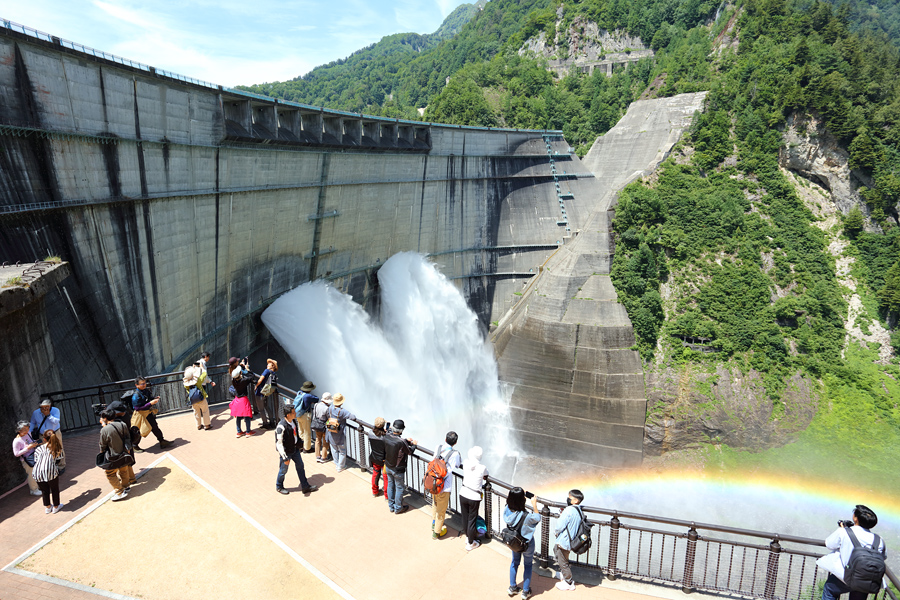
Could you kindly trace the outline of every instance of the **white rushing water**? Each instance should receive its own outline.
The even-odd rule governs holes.
[[[371,424],[378,415],[388,420],[403,419],[406,425],[405,435],[432,449],[442,442],[447,431],[454,430],[459,434],[458,448],[464,450],[476,444],[484,446],[486,454],[508,453],[508,401],[501,392],[492,347],[483,338],[475,315],[468,307],[458,289],[421,255],[403,252],[390,258],[378,272],[381,297],[381,316],[377,322],[348,296],[319,281],[305,284],[279,298],[261,315],[265,325],[302,371],[317,387],[315,393],[342,393],[347,399],[344,407]]]

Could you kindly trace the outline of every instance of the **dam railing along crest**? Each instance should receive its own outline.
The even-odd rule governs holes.
[[[586,554],[570,557],[571,565],[599,572],[610,581],[622,577],[680,588],[683,592],[702,591],[766,600],[818,600],[827,574],[816,566],[816,561],[823,553],[823,540],[640,514],[615,509],[583,506],[592,524],[592,547]],[[134,380],[124,380],[85,388],[43,393],[40,398],[50,398],[61,411],[62,430],[69,432],[98,427],[95,410],[134,389]],[[180,371],[147,377],[154,395],[160,397],[159,409],[160,415],[190,411]],[[565,502],[539,497],[541,521],[535,533],[537,543],[535,557],[542,568],[549,568],[553,562],[552,533],[558,513],[567,506]],[[502,519],[504,501],[514,484],[490,476],[484,488],[483,501],[487,536],[497,541],[504,525]],[[364,471],[371,471],[367,432],[373,425],[362,420],[348,423],[347,448],[349,457]],[[434,454],[431,450],[418,446],[408,465],[407,489],[430,505],[433,501],[422,485],[427,465]],[[227,401],[228,377],[227,364],[209,368],[210,378],[218,384],[210,389],[209,404],[221,404]],[[279,384],[277,393],[268,398],[272,414],[282,415],[280,408],[284,399],[293,400],[297,392]],[[886,575],[892,586],[875,595],[875,600],[896,600],[900,581],[888,567]],[[453,472],[455,480],[449,511],[460,514],[459,490],[462,478],[461,472]]]

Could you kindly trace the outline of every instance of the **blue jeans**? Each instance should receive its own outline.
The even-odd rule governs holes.
[[[332,443],[331,446],[332,453],[335,463],[337,471],[342,471],[345,467],[347,456],[347,449],[346,444],[337,445]]]
[[[251,417],[236,417],[235,420],[238,434],[242,432],[241,425],[242,419],[244,422],[246,431],[251,431]]]
[[[297,448],[292,455],[288,456],[294,464],[301,484],[302,491],[308,489],[310,485],[305,475],[305,471],[300,448]],[[279,470],[276,482],[276,489],[282,489],[285,476],[289,468],[289,464],[285,464],[284,460],[279,455]]]
[[[841,594],[849,593],[849,600],[866,600],[869,595],[864,592],[852,592],[846,584],[833,574],[829,574],[823,589],[822,600],[838,600]]]
[[[385,471],[387,475],[388,483],[387,492],[390,512],[398,512],[402,506],[402,497],[405,491],[405,473],[398,473],[385,466]]]
[[[515,587],[516,583],[517,571],[521,560],[524,556],[524,574],[523,590],[527,591],[531,591],[531,581],[533,562],[533,557],[535,549],[535,540],[533,536],[523,553],[512,552],[512,559],[510,567],[510,586]]]

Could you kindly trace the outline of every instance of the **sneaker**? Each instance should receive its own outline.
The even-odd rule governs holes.
[[[254,431],[252,430],[248,430],[248,431],[244,433],[244,436],[249,437],[254,435]]]
[[[304,495],[308,495],[318,490],[320,486],[314,485],[312,485],[307,488],[301,490]]]
[[[64,505],[64,503],[60,503],[60,504],[54,507],[53,507],[52,511],[54,514],[59,512],[61,510]]]
[[[395,510],[395,514],[402,514],[406,512],[410,509],[410,505],[402,505],[401,508],[396,511]]]
[[[241,438],[245,436],[244,432],[238,431],[236,435],[237,438]]]
[[[437,532],[433,532],[433,539],[439,539],[446,535],[447,531],[447,530],[446,526],[443,526],[441,531],[439,533]]]
[[[530,590],[524,590],[521,592],[521,596],[522,600],[528,600],[532,595],[532,591]]]
[[[276,491],[281,494],[286,495],[290,494],[289,493],[289,491],[283,488],[276,488]]]
[[[511,597],[516,595],[516,594],[521,592],[522,590],[519,586],[515,585],[516,586],[510,586],[507,591],[508,595]]]
[[[138,446],[133,446],[133,451],[136,453],[143,453],[144,451],[145,450],[141,448]]]
[[[51,514],[52,510],[53,509],[49,506],[46,506],[45,509],[45,514]]]
[[[202,425],[198,425],[197,429],[200,430],[204,429],[203,428],[203,426]]]
[[[203,428],[206,430],[212,430],[212,426],[210,425],[208,425]]]
[[[125,493],[126,492],[130,492],[131,489],[130,486],[128,486],[124,488]]]
[[[168,440],[162,439],[159,443],[161,449],[165,449],[173,444],[173,442]]]
[[[39,490],[32,490],[30,491],[30,495],[35,496],[42,496],[42,492],[38,489]]]
[[[322,464],[320,463],[325,463],[326,461],[320,457],[317,457],[316,460],[316,462]]]
[[[122,493],[118,493],[113,495],[112,501],[119,501],[124,499],[128,495],[128,491],[126,488]]]
[[[563,580],[556,583],[555,586],[558,589],[562,591],[573,591],[576,589],[574,583],[568,583]]]
[[[382,492],[379,490],[372,493],[373,497],[377,497],[376,498],[382,495]]]
[[[475,540],[471,545],[467,543],[465,547],[467,551],[471,551],[477,548],[481,545],[479,541]]]

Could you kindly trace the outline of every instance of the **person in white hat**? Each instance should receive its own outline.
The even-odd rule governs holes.
[[[315,434],[315,453],[317,463],[324,463],[330,461],[330,452],[328,443],[326,437],[326,430],[325,423],[327,419],[326,414],[332,403],[332,394],[326,391],[322,396],[320,401],[315,405],[311,422],[311,428]]]

